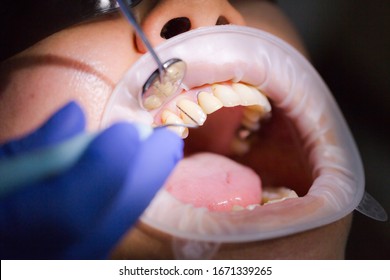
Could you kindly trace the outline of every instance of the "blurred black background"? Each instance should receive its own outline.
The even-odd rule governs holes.
[[[366,177],[366,190],[379,201],[389,214],[390,210],[390,0],[361,1],[345,0],[278,0],[279,4],[295,24],[302,36],[311,56],[314,65],[328,85],[340,106],[356,140],[364,164]],[[356,212],[346,255],[346,259],[390,259],[390,222],[376,222]]]

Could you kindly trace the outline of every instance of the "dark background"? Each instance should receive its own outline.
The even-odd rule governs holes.
[[[366,189],[390,214],[390,0],[359,1],[347,0],[278,0],[279,4],[296,25],[302,36],[311,56],[313,63],[328,85],[339,104],[351,129],[359,148],[365,169],[366,181]],[[376,222],[356,212],[346,255],[346,259],[390,259],[390,222]]]

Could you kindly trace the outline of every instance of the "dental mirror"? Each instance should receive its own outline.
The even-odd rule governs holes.
[[[121,10],[129,22],[135,29],[156,63],[158,67],[150,76],[146,81],[142,89],[142,93],[139,98],[139,102],[141,107],[149,111],[160,107],[166,103],[177,91],[182,83],[186,70],[186,64],[181,59],[175,58],[169,60],[164,63],[162,63],[142,30],[138,24],[130,8],[121,0],[116,0]]]

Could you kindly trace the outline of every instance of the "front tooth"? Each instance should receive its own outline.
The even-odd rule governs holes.
[[[254,105],[258,105],[258,97],[259,93],[257,92],[252,88],[246,85],[239,83],[236,83],[232,84],[232,86],[233,90],[240,96],[241,101],[241,105],[245,106]]]
[[[184,122],[185,123],[190,124],[203,125],[206,120],[207,116],[200,106],[194,102],[187,99],[182,99],[177,102],[177,106],[181,112],[181,116]]]
[[[183,120],[178,116],[172,112],[168,110],[164,110],[161,116],[162,122],[164,124],[184,124]],[[168,126],[167,128],[176,133],[180,136],[180,137],[185,138],[188,136],[189,132],[188,128],[184,127],[176,126]]]
[[[223,105],[221,101],[212,94],[207,92],[200,92],[198,95],[198,102],[201,107],[206,114],[210,114],[218,110],[223,107]]]
[[[252,132],[246,128],[244,127],[237,129],[236,135],[239,139],[243,140],[247,139],[251,136]]]
[[[229,86],[216,84],[212,86],[212,90],[215,96],[221,101],[225,108],[226,107],[234,107],[240,105],[241,101],[241,100],[240,96]]]

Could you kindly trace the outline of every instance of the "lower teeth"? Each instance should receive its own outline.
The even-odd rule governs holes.
[[[261,203],[249,205],[245,207],[239,205],[235,205],[232,207],[232,211],[234,212],[246,210],[250,210],[251,211],[263,205],[265,205],[280,202],[286,200],[286,199],[297,198],[298,196],[295,191],[286,187],[265,187],[263,190],[262,195],[262,199]]]
[[[263,189],[262,196],[262,200],[261,204],[264,205],[282,201],[288,199],[292,198],[296,198],[298,197],[297,193],[293,190],[283,186],[281,187],[266,187]]]

